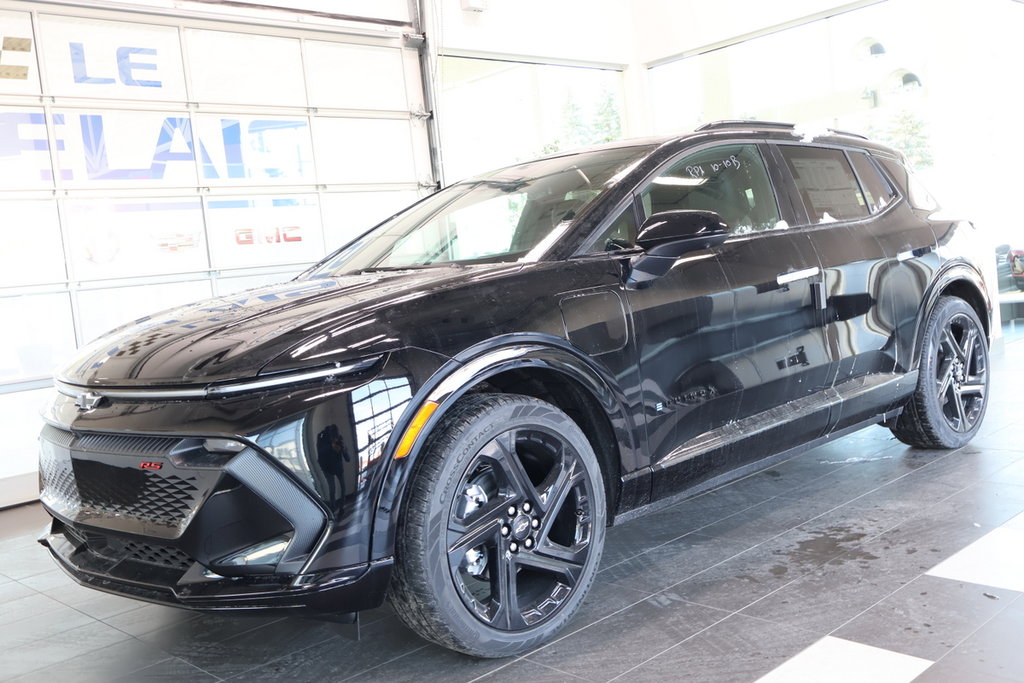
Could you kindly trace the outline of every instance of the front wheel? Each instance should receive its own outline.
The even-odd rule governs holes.
[[[909,445],[921,448],[957,448],[967,443],[979,430],[986,410],[990,379],[987,340],[982,325],[975,312],[963,299],[944,295],[938,301],[928,319],[925,327],[917,388],[913,396],[891,429],[896,437]]]
[[[404,622],[423,636],[441,645],[479,657],[500,657],[518,654],[549,640],[566,625],[588,592],[601,558],[606,519],[604,487],[597,459],[583,432],[565,413],[545,402],[524,395],[469,395],[454,406],[432,435],[413,472],[399,524],[390,600]]]

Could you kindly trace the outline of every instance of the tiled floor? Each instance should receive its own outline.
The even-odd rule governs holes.
[[[881,428],[870,428],[728,486],[610,530],[601,574],[579,617],[560,639],[519,659],[477,661],[426,643],[405,629],[385,607],[364,615],[363,640],[355,643],[329,624],[290,618],[199,615],[93,592],[70,582],[32,540],[45,519],[37,505],[0,512],[0,679],[59,681],[269,679],[303,681],[367,680],[522,681],[575,680],[802,681],[821,683],[828,681],[1024,681],[1024,439],[1016,438],[1024,426],[1024,341],[1014,341],[994,360],[995,384],[983,433],[969,446],[953,453],[906,449]]]

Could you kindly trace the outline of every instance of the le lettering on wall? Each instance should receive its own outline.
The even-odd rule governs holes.
[[[184,75],[177,28],[61,17],[41,16],[40,20],[42,56],[47,66],[48,90],[55,95],[76,96],[99,98],[114,97],[163,101],[184,101],[186,97]]]

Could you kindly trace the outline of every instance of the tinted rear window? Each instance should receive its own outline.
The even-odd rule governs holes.
[[[867,216],[869,211],[857,179],[843,151],[834,149],[793,145],[783,145],[779,148],[794,178],[799,193],[811,223],[824,223],[861,218]]]
[[[896,198],[896,192],[885,176],[881,173],[875,164],[865,153],[851,152],[849,156],[861,182],[861,186],[871,213],[876,213],[882,210]]]

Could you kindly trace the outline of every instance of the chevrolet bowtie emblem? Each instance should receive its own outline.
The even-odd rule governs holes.
[[[75,400],[75,404],[81,412],[87,412],[92,410],[99,406],[104,397],[99,394],[90,391],[79,394]]]

